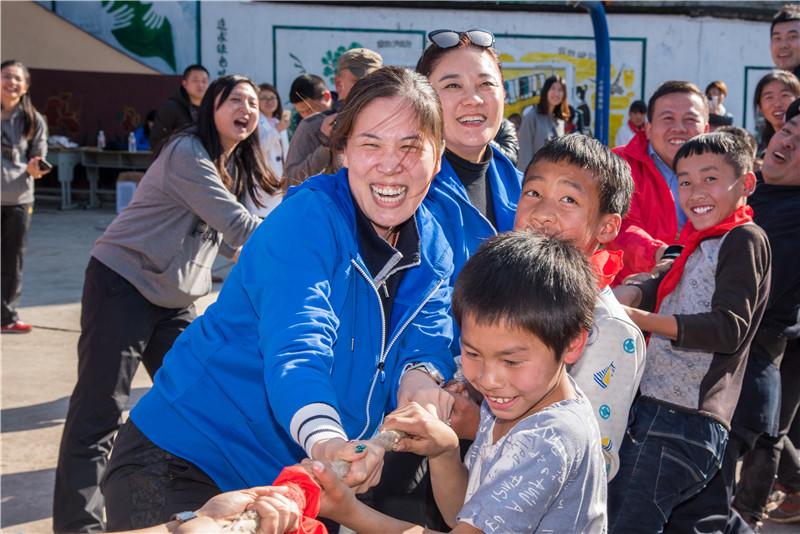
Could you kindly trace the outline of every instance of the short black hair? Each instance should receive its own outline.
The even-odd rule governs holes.
[[[772,21],[770,31],[770,36],[774,29],[775,25],[780,23],[796,21],[800,20],[800,5],[792,4],[786,4],[777,12]]]
[[[303,74],[295,79],[292,83],[290,89],[289,101],[293,104],[306,100],[313,100],[317,101],[322,99],[324,95],[329,89],[323,79],[319,76],[312,74]]]
[[[693,94],[699,96],[703,104],[706,116],[708,116],[709,112],[708,102],[704,93],[693,83],[688,81],[674,80],[670,80],[661,84],[656,90],[650,98],[647,105],[647,118],[648,122],[652,123],[655,104],[658,99],[669,94],[682,93]]]
[[[629,108],[629,112],[632,112],[646,114],[648,109],[647,105],[644,101],[640,100],[636,100],[631,103]]]
[[[634,184],[628,163],[594,138],[581,134],[573,134],[552,139],[544,145],[534,156],[526,170],[523,183],[527,180],[528,172],[536,163],[544,161],[556,164],[574,165],[588,171],[597,180],[600,194],[600,212],[604,214],[617,214],[624,216],[629,209],[634,188]]]
[[[185,68],[182,75],[182,79],[186,80],[192,71],[201,71],[206,73],[206,75],[210,76],[209,71],[203,66],[199,64],[192,64]]]
[[[674,158],[673,168],[677,170],[677,164],[681,159],[704,154],[715,154],[721,156],[733,169],[737,177],[753,171],[754,153],[746,140],[741,136],[732,133],[715,131],[715,132],[695,136],[681,146]]]
[[[756,139],[750,132],[743,128],[730,125],[725,125],[717,128],[714,132],[727,133],[739,137],[739,139],[745,143],[752,152],[755,159],[758,149],[758,144]]]
[[[553,237],[547,237],[528,232],[510,232],[487,239],[463,267],[456,281],[452,304],[453,315],[460,327],[467,314],[479,324],[496,324],[503,322],[510,327],[535,335],[561,359],[565,350],[581,333],[591,328],[594,308],[597,296],[597,284],[592,270],[584,253],[568,243]]]

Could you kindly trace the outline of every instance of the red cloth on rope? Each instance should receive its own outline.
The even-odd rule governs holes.
[[[680,235],[678,243],[684,246],[683,250],[659,285],[657,292],[657,299],[654,313],[658,312],[665,297],[671,293],[677,286],[682,276],[687,260],[703,240],[725,234],[734,228],[753,221],[753,209],[749,206],[745,205],[739,207],[729,216],[716,225],[701,231],[696,231],[691,222],[687,221]]]
[[[306,471],[302,466],[291,466],[283,469],[272,485],[289,487],[290,491],[288,497],[296,502],[303,516],[299,522],[298,528],[288,534],[327,534],[326,526],[316,519],[319,512],[321,488]]]
[[[596,275],[599,289],[603,289],[611,283],[623,267],[623,251],[601,249],[592,254],[589,258],[590,263]]]

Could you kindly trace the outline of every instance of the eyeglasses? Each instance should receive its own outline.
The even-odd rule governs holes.
[[[259,100],[264,101],[273,101],[277,100],[277,97],[274,95],[268,94],[270,95],[261,95],[259,96]]]
[[[460,41],[462,35],[465,35],[470,41],[474,45],[485,48],[489,48],[493,46],[495,42],[495,38],[493,34],[486,30],[476,28],[462,32],[446,29],[442,29],[431,31],[428,35],[428,39],[437,46],[444,49],[457,46]]]

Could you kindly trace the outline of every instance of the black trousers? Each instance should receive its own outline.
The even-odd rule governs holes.
[[[192,463],[171,454],[151,442],[135,425],[132,421],[128,420],[119,431],[105,476],[101,483],[103,494],[106,500],[107,529],[112,532],[150,527],[168,521],[173,514],[184,511],[194,511],[201,507],[207,500],[222,492],[208,475]]]
[[[130,394],[132,380],[141,360],[152,379],[161,365],[163,358],[175,339],[196,316],[194,306],[182,309],[169,309],[157,306],[146,299],[129,282],[92,257],[86,270],[82,300],[81,333],[78,344],[78,380],[70,399],[68,411],[60,446],[54,493],[53,526],[55,532],[92,532],[103,530],[103,499],[99,486],[116,433],[121,423],[121,416]]]
[[[19,320],[16,309],[21,293],[23,260],[33,208],[33,204],[0,206],[1,219],[0,224],[0,276],[1,280],[0,287],[2,303],[0,323],[4,326]]]
[[[782,462],[782,454],[800,407],[800,388],[797,384],[797,378],[800,374],[800,342],[793,340],[788,342],[781,365],[781,401],[779,430],[777,438],[762,434],[756,443],[755,448],[746,455],[742,464],[739,484],[737,488],[734,504],[740,512],[759,517],[765,510],[775,477]],[[787,484],[796,485],[798,477],[796,450],[791,445],[782,472]]]

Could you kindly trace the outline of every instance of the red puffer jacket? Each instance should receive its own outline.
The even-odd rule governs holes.
[[[675,201],[667,184],[648,152],[648,139],[642,130],[625,146],[615,148],[613,151],[627,161],[630,167],[635,186],[630,209],[623,221],[619,235],[609,248],[623,251],[624,266],[612,285],[617,285],[629,275],[652,270],[655,263],[655,253],[662,245],[675,243],[678,235],[677,217],[675,211]]]

